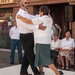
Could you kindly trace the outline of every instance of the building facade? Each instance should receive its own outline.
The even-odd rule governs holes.
[[[65,13],[64,15],[65,10],[64,12],[64,7],[67,5],[75,5],[75,0],[28,0],[29,2],[28,12],[31,14],[35,14],[34,15],[39,13],[39,8],[41,5],[45,5],[48,6],[51,12],[51,14],[55,22],[56,23],[60,26],[62,30],[61,37],[62,38],[66,37],[65,36],[65,32],[67,29],[71,29],[71,26],[72,28],[72,36],[75,40],[75,22],[70,23],[72,22],[65,22],[65,17],[64,19]],[[9,31],[12,26],[13,25],[15,24],[13,23],[15,20],[16,13],[17,13],[19,9],[19,6],[18,1],[20,0],[0,0],[0,47],[5,48],[10,48],[10,44]],[[72,23],[72,26],[71,25]]]

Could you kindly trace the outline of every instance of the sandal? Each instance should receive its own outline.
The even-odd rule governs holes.
[[[65,69],[65,66],[62,66],[63,69],[62,70],[66,70]],[[64,67],[64,68],[63,68],[63,67]]]
[[[68,69],[65,70],[69,71],[69,67],[70,66],[66,66],[67,69],[68,67]]]

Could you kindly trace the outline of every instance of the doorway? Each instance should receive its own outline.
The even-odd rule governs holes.
[[[9,8],[7,12],[6,8],[4,11],[2,8],[3,11],[0,10],[1,11],[0,14],[0,47],[3,48],[10,48],[11,46],[11,41],[9,35],[9,31],[13,24],[13,13],[12,8],[10,11]],[[6,10],[6,11],[5,12],[5,10]]]

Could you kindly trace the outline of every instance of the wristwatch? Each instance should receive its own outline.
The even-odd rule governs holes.
[[[18,19],[20,19],[20,15],[19,14]]]

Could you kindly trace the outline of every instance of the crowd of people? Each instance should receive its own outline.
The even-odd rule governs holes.
[[[43,66],[47,66],[52,69],[55,73],[57,75],[62,75],[63,73],[62,71],[58,71],[54,65],[52,61],[53,60],[57,58],[58,58],[60,63],[62,63],[62,70],[69,70],[69,65],[68,61],[70,61],[70,64],[73,65],[74,65],[74,50],[75,46],[74,43],[74,39],[71,38],[71,31],[69,30],[68,29],[65,33],[65,39],[64,37],[61,41],[59,38],[60,38],[61,30],[61,29],[58,24],[55,23],[49,13],[49,8],[46,6],[41,6],[39,10],[39,14],[34,16],[35,15],[30,15],[27,11],[28,7],[27,9],[29,2],[28,4],[27,0],[20,0],[19,2],[20,8],[16,16],[16,22],[15,26],[10,29],[10,33],[9,33],[11,40],[11,53],[10,64],[13,64],[14,62],[14,58],[15,48],[17,44],[18,50],[19,63],[22,63],[21,68],[20,75],[32,75],[27,73],[29,72],[27,70],[29,65],[30,65],[32,70],[34,74],[35,75],[45,75],[45,73],[43,71]],[[36,53],[35,55],[33,49],[34,47],[34,40],[35,42],[36,49]],[[22,59],[22,52],[21,44],[22,44],[24,51],[24,55]],[[64,58],[65,56],[66,66],[66,68],[64,62]],[[39,67],[39,70],[36,68]]]

